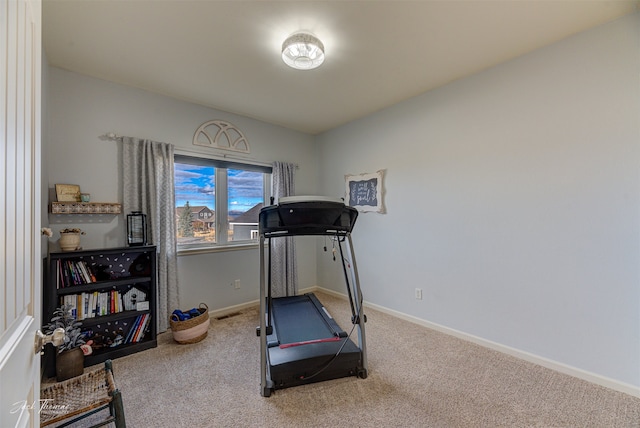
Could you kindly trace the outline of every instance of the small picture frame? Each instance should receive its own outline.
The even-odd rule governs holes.
[[[55,184],[57,202],[79,202],[81,199],[80,185],[64,184]]]
[[[368,173],[356,175],[345,175],[346,187],[346,192],[345,203],[349,206],[351,206],[362,212],[374,212],[384,214],[385,210],[383,199],[383,178],[385,170],[380,170],[374,173]]]

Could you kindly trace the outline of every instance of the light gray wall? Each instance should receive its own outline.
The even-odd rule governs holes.
[[[49,188],[50,200],[55,200],[53,190],[56,183],[79,184],[83,192],[89,192],[94,202],[122,202],[120,146],[117,142],[103,141],[97,137],[108,132],[171,143],[178,149],[208,151],[192,145],[192,138],[197,128],[205,121],[219,119],[231,122],[244,133],[251,147],[251,158],[256,161],[269,163],[275,160],[293,162],[299,165],[296,175],[296,189],[299,194],[315,193],[318,173],[317,150],[312,136],[271,125],[255,120],[172,99],[167,97],[77,74],[50,66],[47,71],[47,93],[44,101],[47,114],[47,130],[43,137],[47,179],[43,189]],[[254,249],[193,255],[179,256],[179,278],[183,310],[205,301],[212,310],[239,304],[258,299],[259,264],[258,251]],[[65,227],[79,227],[86,231],[81,243],[85,249],[125,246],[125,213],[117,216],[104,216],[48,215],[54,234],[49,247],[56,249],[59,230]],[[315,247],[302,241],[300,247],[300,282],[304,287],[314,285],[316,280]],[[237,290],[230,284],[239,278],[242,286]]]
[[[329,194],[344,191],[344,175],[387,169],[385,184],[387,214],[361,213],[353,235],[364,296],[367,301],[456,330],[634,386],[640,386],[639,174],[640,170],[640,17],[639,13],[575,36],[471,77],[430,92],[324,134],[317,139],[321,147],[321,190]],[[336,278],[324,274],[328,258],[318,252],[318,284],[341,291]],[[414,288],[423,289],[423,300],[414,299]]]
[[[226,119],[244,131],[252,147],[252,156],[259,161],[285,160],[298,163],[297,194],[344,195],[344,175],[386,169],[386,215],[361,214],[353,238],[366,301],[612,379],[640,387],[640,337],[639,226],[640,196],[638,174],[640,165],[639,18],[637,14],[571,38],[495,68],[415,98],[315,138],[246,118],[48,67],[44,106],[43,164],[49,189],[56,183],[77,183],[97,201],[122,201],[118,144],[97,139],[105,131],[168,142],[191,149],[191,139],[197,126],[209,119]],[[179,257],[179,272],[184,308],[206,302],[212,310],[258,299],[258,261],[257,249]],[[300,239],[300,287],[318,285],[342,291],[341,272],[330,267],[330,254],[316,250],[323,245],[314,238]],[[88,232],[83,238],[85,248],[124,246],[124,219],[122,215],[80,223],[75,217],[49,218],[55,231],[75,224]],[[423,301],[414,300],[414,288],[423,288]],[[238,291],[231,284],[236,278],[242,282]]]

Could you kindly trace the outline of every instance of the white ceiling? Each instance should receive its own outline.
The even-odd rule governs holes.
[[[43,0],[43,44],[48,61],[54,66],[313,134],[328,130],[434,88],[488,68],[576,33],[640,10],[640,0],[487,0],[361,1],[131,0]],[[286,37],[300,30],[310,31],[325,44],[326,60],[320,68],[308,72],[289,69],[280,59],[281,45]]]

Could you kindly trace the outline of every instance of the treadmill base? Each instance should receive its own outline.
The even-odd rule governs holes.
[[[267,358],[268,370],[274,389],[279,389],[338,378],[353,376],[366,377],[366,370],[363,365],[361,348],[357,347],[329,314],[313,293],[309,293],[299,296],[273,298],[273,313],[275,330],[268,338]]]
[[[350,339],[345,338],[337,342],[327,342],[300,346],[282,349],[278,347],[269,348],[268,355],[270,377],[274,385],[274,389],[281,389],[316,382],[352,376],[358,376],[366,379],[366,371],[362,366],[361,352]],[[340,347],[346,339],[347,343],[338,355]]]

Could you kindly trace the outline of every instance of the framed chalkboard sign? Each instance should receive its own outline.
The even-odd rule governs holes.
[[[383,180],[384,170],[380,170],[374,173],[368,173],[356,175],[345,175],[346,187],[346,194],[345,203],[349,206],[355,207],[358,211],[384,213],[385,211],[383,200]]]

